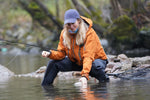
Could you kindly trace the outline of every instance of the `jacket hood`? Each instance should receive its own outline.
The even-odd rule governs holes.
[[[93,23],[91,19],[81,16],[80,15],[81,19],[83,19],[89,26],[89,30],[93,25]]]

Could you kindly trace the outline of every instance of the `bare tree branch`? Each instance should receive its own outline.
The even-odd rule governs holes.
[[[60,29],[64,28],[62,26],[62,24],[60,24],[61,20],[60,22],[57,18],[57,21],[55,17],[54,19],[54,17],[49,11],[45,5],[44,7],[44,3],[43,5],[39,0],[34,0],[40,7],[45,13],[54,23],[55,24],[57,25],[59,29]]]
[[[91,16],[91,12],[80,4],[77,0],[72,0],[72,2],[77,10],[78,10],[81,15],[84,16],[87,14],[90,14]]]
[[[96,23],[94,23],[98,21],[97,20],[103,19],[99,16],[101,15],[99,13],[98,15],[95,9],[91,4],[89,0],[83,0],[84,3],[87,8],[86,11],[87,11],[91,13],[86,13],[86,14],[82,12],[85,12],[85,8],[83,11],[82,7],[83,8],[77,0],[72,0],[72,1],[76,8],[79,12],[80,13],[84,15],[82,16],[90,17],[88,16],[93,16],[91,18],[95,20],[93,20],[94,24],[93,23],[93,27],[98,34],[99,35],[102,37],[103,37],[103,33],[105,30],[102,26]]]

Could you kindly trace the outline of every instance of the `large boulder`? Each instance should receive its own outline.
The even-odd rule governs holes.
[[[110,55],[112,56],[108,56],[108,59],[109,63],[108,63],[105,71],[108,73],[120,73],[125,71],[131,69],[132,65],[132,61],[124,54],[121,54],[117,56]]]
[[[43,66],[41,67],[34,72],[29,73],[25,74],[20,74],[14,76],[18,77],[30,77],[39,78],[43,78],[45,70],[46,70],[46,66]]]
[[[0,81],[5,81],[9,79],[10,77],[14,76],[14,73],[7,68],[1,65],[0,66]]]
[[[143,72],[149,73],[148,75],[147,73],[146,77],[150,75],[150,56],[141,57],[129,58],[124,54],[121,54],[117,55],[108,55],[108,61],[109,63],[107,65],[105,70],[107,74],[112,75],[119,74],[130,71],[131,73],[131,71],[135,72],[139,72],[137,71],[140,70]],[[38,69],[35,71],[30,73],[24,74],[15,75],[14,73],[5,67],[1,65],[0,66],[0,81],[5,80],[3,79],[8,79],[13,76],[20,77],[30,77],[39,78],[43,78],[45,70],[46,70],[46,66],[43,66]],[[57,76],[59,77],[57,78],[63,79],[67,79],[74,78],[74,76],[80,76],[80,72],[77,72],[72,71],[68,72],[59,72]],[[129,76],[128,73],[125,75]],[[146,67],[146,71],[142,69],[145,69]],[[130,72],[129,74],[131,74]]]
[[[130,50],[134,48],[132,47],[135,47],[136,44],[139,43],[139,39],[138,37],[139,33],[138,29],[137,29],[135,24],[128,16],[124,15],[122,16],[121,16],[114,20],[112,24],[109,27],[106,32],[107,35],[106,36],[108,41],[111,48],[112,48],[114,49],[110,52],[113,53],[113,51],[116,51],[115,55],[116,54],[121,53],[126,50]]]
[[[150,56],[140,57],[128,58],[125,54],[121,54],[117,56],[110,55],[112,56],[108,56],[109,64],[108,62],[107,66],[105,70],[106,72],[109,76],[113,76],[123,79],[141,79],[141,78],[143,79],[150,78],[149,76],[150,74]]]
[[[134,68],[135,67],[139,67],[144,64],[149,64],[150,66],[150,56],[146,56],[144,57],[140,57],[130,58],[133,63]]]

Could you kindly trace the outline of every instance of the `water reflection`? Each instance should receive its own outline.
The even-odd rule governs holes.
[[[47,58],[42,58],[41,55],[19,55],[15,57],[14,55],[6,55],[0,54],[0,64],[3,65],[12,71],[16,73],[14,74],[21,74],[28,73],[32,72],[36,70],[42,66],[45,66],[47,63],[49,59]]]
[[[43,100],[43,97],[41,91],[40,93],[41,88],[40,84],[39,86],[40,81],[39,79],[23,78],[17,78],[14,77],[12,78],[7,82],[0,83],[0,100]]]
[[[121,97],[121,100],[127,100],[125,99],[132,100],[149,100],[150,94],[149,95],[150,89],[150,83],[149,85],[150,80],[146,79],[140,79],[138,80],[127,80],[129,81],[125,80],[123,82],[123,80],[110,83],[109,87],[108,85],[109,94],[111,94],[110,96],[111,100],[119,100]]]
[[[83,95],[82,99],[83,98],[86,100],[107,100],[108,99],[108,95],[106,85],[106,83],[101,84],[93,85],[86,87],[88,88],[82,88],[81,86],[80,90],[82,93],[82,97]]]
[[[60,87],[58,86],[61,86],[57,84],[55,87],[55,85],[47,86],[43,86],[43,90],[47,99],[58,100],[106,100],[108,99],[108,95],[107,91],[106,84],[95,84],[97,85],[93,84],[93,85],[91,84],[86,87],[88,88],[83,88],[82,86],[78,86],[78,87],[73,86],[73,84],[69,84],[63,85]]]
[[[0,81],[0,100],[149,100],[150,96],[149,91],[150,93],[150,80],[146,79],[136,80],[117,80],[111,81],[108,83],[99,84],[94,81],[94,79],[90,79],[90,81],[88,81],[88,85],[87,88],[83,88],[79,86],[74,86],[74,83],[78,81],[78,78],[67,79],[63,78],[56,78],[54,84],[48,87],[42,87],[41,84],[41,80],[40,78],[22,77],[13,77],[5,81]],[[46,59],[42,58],[38,55],[25,55],[23,56],[17,56],[16,59],[9,65],[5,67],[7,67],[12,71],[19,74],[29,73],[34,71],[38,69],[40,67],[45,65],[49,59]],[[4,65],[8,63],[11,60],[12,56],[8,55],[9,56],[0,55],[0,64]]]

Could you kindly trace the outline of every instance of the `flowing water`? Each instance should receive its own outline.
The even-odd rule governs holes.
[[[95,79],[91,79],[88,83],[88,84],[87,88],[83,88],[79,86],[75,86],[74,84],[78,79],[77,77],[66,80],[65,78],[56,78],[56,79],[53,85],[47,87],[43,87],[39,84],[41,83],[41,78],[21,77],[12,77],[12,78],[2,81],[0,81],[0,100],[149,100],[150,96],[150,80],[118,80],[110,81],[109,83],[105,83],[99,84],[95,82]],[[25,55],[17,56],[14,60],[10,62],[10,60],[14,57],[12,56],[4,55],[0,55],[0,64],[1,64],[7,67],[16,74],[23,74],[32,72],[36,70],[40,67],[46,65],[46,64],[48,60],[47,58],[43,58],[39,56],[29,55]]]

